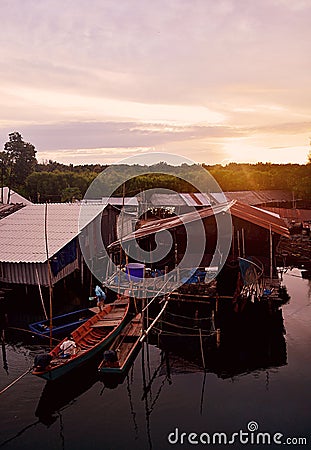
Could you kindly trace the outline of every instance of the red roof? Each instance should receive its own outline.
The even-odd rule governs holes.
[[[230,211],[231,215],[247,221],[266,229],[270,230],[275,233],[288,237],[289,236],[289,232],[284,221],[272,214],[237,201],[233,201],[228,203],[224,203],[213,207],[204,208],[199,211],[195,211],[170,218],[156,220],[146,223],[140,228],[134,232],[122,238],[122,242],[143,238],[148,235],[153,234],[166,229],[172,229],[184,224],[214,216],[221,213]],[[120,244],[120,240],[111,243],[109,247],[112,248]]]

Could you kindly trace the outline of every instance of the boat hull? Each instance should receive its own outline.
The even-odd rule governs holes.
[[[134,346],[129,355],[125,363],[119,367],[107,366],[100,365],[98,369],[99,372],[103,374],[120,374],[118,375],[125,373],[129,368],[138,354],[141,347],[141,342],[138,340],[137,344]]]
[[[52,319],[53,328],[52,329],[53,335],[68,334],[75,329],[88,320],[93,315],[88,308],[84,309],[65,314],[64,315],[56,316]],[[49,320],[45,320],[37,322],[28,325],[30,330],[37,335],[46,337],[50,335]]]
[[[106,310],[99,313],[90,319],[74,331],[72,335],[76,337],[76,344],[79,349],[77,354],[72,356],[68,359],[62,359],[58,356],[61,343],[52,350],[50,354],[53,358],[50,364],[43,369],[36,367],[31,373],[46,380],[51,381],[58,379],[78,367],[84,364],[92,358],[112,342],[120,332],[124,325],[126,315],[127,315],[129,307],[129,298],[126,302],[121,305],[122,311],[118,321],[114,321],[110,317],[111,313],[113,315],[116,310],[110,305],[105,306]],[[110,330],[110,324],[104,326],[102,336],[95,341],[85,347],[88,337],[92,334],[91,329],[106,320],[113,321],[113,325]],[[119,304],[115,302],[114,306],[118,309]],[[80,335],[80,341],[78,338]]]
[[[102,350],[111,343],[123,327],[123,324],[119,324],[121,325],[113,331],[109,337],[103,342],[99,344],[95,347],[88,351],[84,354],[80,356],[72,357],[66,364],[49,371],[41,374],[39,373],[33,373],[45,379],[51,381],[55,380],[68,373],[74,369],[86,363],[90,359],[95,356],[98,352]]]
[[[104,358],[97,369],[100,373],[115,374],[121,374],[126,371],[136,357],[141,346],[142,328],[142,323],[141,314],[139,314],[130,322],[129,322],[122,332],[113,343],[110,348],[117,356],[117,361],[108,361]]]

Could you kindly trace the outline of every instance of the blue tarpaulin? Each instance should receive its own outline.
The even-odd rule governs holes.
[[[51,269],[54,276],[56,276],[64,267],[76,260],[77,254],[76,243],[76,239],[73,239],[72,241],[67,244],[54,256],[53,257],[51,261]]]

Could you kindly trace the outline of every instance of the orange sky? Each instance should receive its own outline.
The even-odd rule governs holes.
[[[197,162],[224,163],[232,161],[255,162],[259,161],[305,163],[309,152],[311,93],[310,84],[310,34],[311,2],[307,0],[193,0],[122,1],[92,0],[59,1],[12,0],[0,3],[0,17],[5,18],[0,28],[1,75],[0,96],[0,132],[2,144],[7,140],[9,131],[18,131],[38,149],[38,160],[51,159],[67,163],[111,163],[133,154],[156,151],[180,154]]]

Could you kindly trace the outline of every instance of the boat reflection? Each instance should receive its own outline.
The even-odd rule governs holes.
[[[67,374],[58,380],[52,381],[47,381],[43,390],[35,412],[36,417],[45,425],[49,426],[57,420],[59,412],[67,406],[73,404],[78,397],[90,389],[99,379],[97,369],[98,361],[96,360],[80,368],[75,370],[74,374]]]

